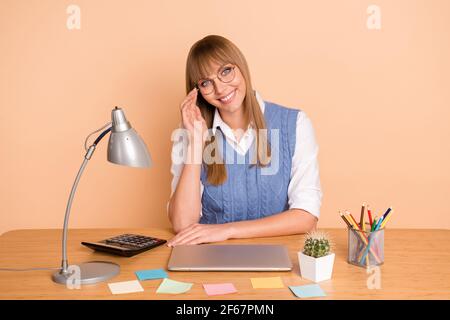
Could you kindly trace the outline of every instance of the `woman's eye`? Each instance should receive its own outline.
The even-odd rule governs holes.
[[[203,80],[205,81],[201,81],[200,85],[203,87],[206,87],[210,85],[210,81],[208,80]]]
[[[231,67],[227,67],[225,68],[224,68],[221,74],[223,75],[227,75],[231,70]]]

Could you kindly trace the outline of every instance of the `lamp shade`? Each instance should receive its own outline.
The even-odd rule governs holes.
[[[108,161],[116,164],[133,167],[150,167],[152,164],[152,160],[145,143],[135,130],[131,126],[129,122],[128,122],[122,109],[116,106],[112,111],[112,126],[108,144],[107,157]]]

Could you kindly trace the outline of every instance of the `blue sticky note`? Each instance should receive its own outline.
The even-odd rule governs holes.
[[[135,273],[138,278],[140,281],[147,280],[157,279],[168,278],[168,274],[162,269],[155,269],[153,270],[146,270],[136,271]]]
[[[288,286],[291,290],[297,297],[301,298],[322,297],[326,296],[325,292],[322,290],[320,286],[316,284],[311,284],[313,285],[295,286]]]

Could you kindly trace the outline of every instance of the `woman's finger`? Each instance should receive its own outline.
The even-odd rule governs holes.
[[[192,102],[192,97],[186,97],[182,102],[180,106],[181,109],[184,106],[188,105],[192,103],[191,100]]]
[[[185,230],[184,230],[178,234],[177,234],[176,238],[174,242],[177,243],[181,241],[190,235],[198,231],[198,226],[194,226]]]
[[[197,106],[195,106],[195,113],[197,117],[198,120],[203,120],[203,118],[200,108]]]
[[[196,245],[201,244],[209,242],[204,240],[206,239],[202,236],[201,236],[197,238],[192,240],[188,243],[186,243],[184,244],[191,245]]]
[[[193,100],[194,104],[196,104],[197,98],[197,89],[195,89],[195,91],[193,93],[191,97]]]
[[[185,121],[189,121],[189,109],[188,111],[187,106],[183,107],[181,110],[182,120]]]
[[[189,93],[184,99],[180,105],[180,108],[182,108],[185,104],[189,102],[194,98],[196,90],[196,88],[195,88],[189,92]]]
[[[199,234],[198,237],[188,240],[183,243],[183,245],[196,245],[205,243],[209,243],[210,242],[208,239],[208,234],[202,233],[203,234]]]
[[[171,246],[178,245],[184,242],[185,239],[190,239],[191,237],[199,232],[199,230],[197,226],[193,226],[193,227],[188,229],[181,232],[175,237],[171,240],[170,240],[168,245]]]
[[[197,230],[197,231],[185,237],[179,241],[175,244],[173,245],[186,245],[191,244],[197,240],[198,240],[204,237],[203,236],[202,230]]]
[[[189,232],[195,227],[199,224],[197,223],[193,223],[175,235],[169,242],[169,243],[173,241],[178,239],[183,236],[188,232]]]
[[[193,229],[197,227],[198,226],[200,225],[198,223],[194,223],[185,228],[177,234],[180,235],[181,235],[181,236],[189,232]]]
[[[193,114],[192,107],[188,104],[184,106],[183,110],[185,114],[186,115],[190,118],[194,117],[193,116]]]
[[[195,114],[195,104],[193,100],[189,100],[191,101],[187,101],[186,106],[190,113],[191,112]]]
[[[186,104],[184,104],[180,109],[181,112],[186,112],[188,109],[188,105]]]
[[[194,89],[190,91],[188,95],[187,94],[186,98],[190,98],[194,97],[196,93],[196,89],[194,87]]]

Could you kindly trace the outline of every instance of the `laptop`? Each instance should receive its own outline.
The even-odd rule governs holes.
[[[172,250],[168,265],[168,270],[173,271],[288,271],[292,270],[292,265],[286,247],[281,245],[205,245],[185,245],[175,246]]]

